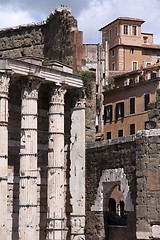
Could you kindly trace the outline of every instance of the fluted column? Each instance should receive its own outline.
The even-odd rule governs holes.
[[[65,234],[65,196],[64,185],[65,181],[64,168],[64,94],[67,91],[60,87],[53,87],[51,92],[51,96],[49,112],[49,139],[48,162],[48,200],[47,198],[48,204],[48,214],[47,239],[52,240],[60,240],[66,239]]]
[[[21,126],[20,159],[20,178],[19,213],[19,240],[26,240],[31,239],[38,240],[37,227],[38,223],[37,208],[37,115],[38,111],[37,110],[38,90],[40,83],[39,81],[32,78],[28,80],[27,86],[22,90],[22,95],[21,118]]]
[[[8,164],[8,95],[9,83],[10,79],[8,74],[6,73],[8,72],[0,72],[0,239],[2,240],[6,240],[6,230],[7,210],[7,188]]]
[[[70,215],[71,219],[71,239],[78,240],[84,240],[85,238],[84,232],[85,224],[85,96],[83,91],[81,90],[77,90],[74,100],[75,100],[74,106],[71,113],[71,133],[70,156],[71,164],[70,169],[71,167],[70,174],[70,189],[71,201],[72,211]]]

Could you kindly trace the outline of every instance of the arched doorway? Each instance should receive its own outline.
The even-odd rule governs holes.
[[[119,231],[119,230],[123,228],[128,229],[125,231],[131,231],[131,228],[134,229],[135,222],[134,219],[135,218],[134,213],[134,208],[131,197],[131,194],[129,190],[129,186],[127,178],[123,168],[118,168],[116,169],[108,169],[104,170],[101,176],[95,201],[91,208],[91,211],[98,212],[102,212],[104,221],[104,228],[103,230],[105,235],[105,239],[108,240],[116,240],[113,235],[113,237],[109,237],[109,233],[108,228],[110,228],[113,230],[112,232],[114,234],[114,230]],[[115,229],[114,229],[108,225],[106,221],[106,217],[105,212],[109,211],[109,202],[110,198],[111,198],[115,199],[116,203],[116,212],[121,218],[121,214],[125,213],[126,214],[127,212],[127,219],[129,215],[130,217],[131,215],[129,222],[126,227],[126,219],[124,224],[116,229],[116,224],[114,227]],[[125,234],[119,233],[118,231],[117,235],[123,238],[119,239],[119,240],[123,240],[127,239]],[[132,237],[132,235],[130,239],[134,239]]]
[[[127,229],[127,213],[124,201],[124,196],[122,191],[121,190],[120,186],[120,182],[112,182],[108,183],[104,183],[104,189],[103,206],[104,222],[105,236],[107,240],[114,239],[118,233],[118,237],[120,234],[120,239],[121,239],[125,240]],[[110,189],[109,191],[109,187],[111,187]],[[113,185],[112,187],[110,186]]]

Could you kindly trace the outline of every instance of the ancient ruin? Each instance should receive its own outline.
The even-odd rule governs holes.
[[[18,60],[0,59],[0,107],[1,111],[0,122],[0,151],[1,155],[0,186],[1,191],[0,212],[1,217],[0,226],[0,235],[2,240],[10,239],[44,239],[74,239],[77,235],[84,239],[85,212],[85,180],[84,176],[85,170],[85,100],[82,88],[83,83],[80,77],[72,74],[69,67],[59,64],[60,70],[54,69],[54,62],[48,66],[42,66],[43,60],[39,59],[39,64],[36,58],[36,64],[33,63],[34,59]],[[59,63],[55,62],[55,68]]]

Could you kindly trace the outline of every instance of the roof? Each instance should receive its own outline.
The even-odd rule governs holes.
[[[150,70],[156,71],[160,69],[160,67],[159,63],[146,67],[141,67],[140,69],[132,71],[121,72],[117,72],[117,75],[112,76],[115,78],[117,78],[126,77],[132,75],[137,75],[143,72],[144,71],[152,71]]]
[[[145,48],[158,49],[160,50],[160,44],[142,44],[142,47]]]
[[[105,28],[112,24],[113,23],[117,21],[124,20],[125,21],[129,21],[140,22],[141,24],[145,22],[143,19],[136,18],[126,17],[118,17],[118,18],[108,24],[98,30],[101,31]]]

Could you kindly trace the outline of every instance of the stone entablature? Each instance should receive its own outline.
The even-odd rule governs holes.
[[[79,88],[83,86],[83,84],[82,80],[80,76],[71,74],[71,73],[59,71],[55,69],[50,69],[52,68],[37,65],[30,63],[25,62],[20,60],[6,59],[5,60],[1,59],[0,62],[0,69],[5,70],[12,70],[15,75],[23,75],[24,77],[27,76],[33,76],[41,79],[47,82],[57,84],[57,85],[62,84],[67,86],[68,84],[68,87],[75,87]]]

